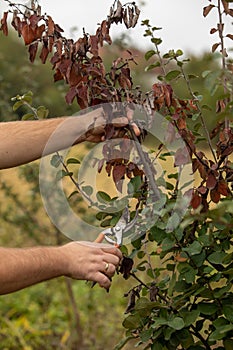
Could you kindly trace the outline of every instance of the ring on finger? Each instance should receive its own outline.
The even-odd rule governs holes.
[[[109,263],[105,263],[105,271],[107,272],[109,268]]]

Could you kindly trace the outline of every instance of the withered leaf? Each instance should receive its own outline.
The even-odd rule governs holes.
[[[233,34],[227,34],[226,37],[231,38],[229,39],[233,40]]]
[[[124,256],[123,257],[119,271],[122,274],[124,279],[128,279],[130,276],[131,271],[134,263],[132,259],[128,257]]]
[[[203,8],[203,16],[206,17],[209,13],[209,12],[216,6],[211,4]]]
[[[199,186],[197,190],[200,194],[205,195],[207,193],[208,189],[204,186],[200,186],[200,188]]]
[[[90,51],[94,56],[98,56],[99,55],[98,42],[98,37],[95,35],[91,35],[89,39],[90,47]]]
[[[77,93],[76,87],[74,86],[75,87],[71,87],[65,97],[67,105],[68,104],[72,104],[73,101]]]
[[[36,57],[36,55],[38,47],[38,42],[36,42],[32,44],[29,46],[29,58],[32,63],[33,63]]]
[[[227,14],[229,11],[229,3],[227,1],[223,0],[221,0],[222,4],[224,8],[224,12]]]
[[[192,197],[191,204],[191,205],[193,209],[197,209],[201,204],[202,202],[202,198],[198,193],[194,193]]]
[[[157,300],[157,296],[159,291],[159,288],[155,285],[151,285],[149,290],[150,300],[151,302],[155,302]]]
[[[123,179],[126,172],[126,166],[122,164],[116,164],[115,166],[114,164],[113,171],[113,179],[116,185],[120,180],[122,180]]]
[[[102,160],[101,158],[98,162],[98,172],[99,174],[102,170],[105,160],[104,157]]]
[[[228,13],[232,18],[233,16],[233,9],[229,9],[228,12]]]
[[[8,29],[7,22],[8,12],[4,12],[3,17],[1,20],[1,28],[0,28],[3,32],[3,34],[7,36],[8,34]]]
[[[38,14],[34,14],[30,16],[29,21],[31,28],[34,29],[38,26],[38,22],[40,21],[41,17],[41,16],[36,15]]]
[[[87,108],[88,106],[88,86],[84,83],[83,83],[76,87],[77,91],[76,98],[81,109]]]
[[[25,43],[25,45],[29,45],[30,44],[34,41],[36,37],[34,31],[30,25],[25,22],[24,21],[21,33]]]
[[[126,314],[130,312],[133,311],[134,308],[136,303],[136,294],[134,290],[131,290],[130,294],[129,295],[129,299],[127,307],[125,311],[125,315]]]
[[[211,189],[215,188],[215,187],[217,183],[216,176],[212,173],[214,172],[210,172],[208,175],[206,182],[206,187],[209,189]]]
[[[49,52],[48,46],[44,43],[42,47],[41,52],[39,57],[40,57],[42,63],[45,64],[46,61],[48,56]]]
[[[221,43],[216,43],[212,45],[212,52],[214,53],[220,44]]]
[[[54,32],[55,26],[53,19],[52,20],[51,16],[48,16],[47,21],[47,28],[48,36],[53,36]]]
[[[215,188],[210,191],[210,196],[211,200],[215,203],[218,203],[220,200],[220,194],[217,189],[218,188]]]
[[[217,29],[216,28],[211,28],[210,33],[211,34],[213,34],[217,32]]]
[[[118,77],[118,79],[120,86],[124,89],[131,89],[132,85],[132,81],[130,75],[130,69],[128,68],[122,68],[120,73]]]
[[[220,194],[224,196],[228,196],[231,193],[229,188],[227,182],[226,182],[223,180],[222,180],[218,182],[217,189]]]
[[[177,149],[177,150],[175,154],[175,160],[174,165],[177,166],[183,165],[189,163],[189,159],[190,161],[188,150],[187,152],[186,148],[181,148]]]

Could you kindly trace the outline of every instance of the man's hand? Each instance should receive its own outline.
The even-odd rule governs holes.
[[[0,248],[0,294],[7,294],[56,277],[65,276],[80,280],[88,280],[99,283],[100,286],[109,290],[111,283],[111,278],[114,274],[121,260],[122,255],[119,249],[108,244],[85,242],[72,242],[59,247],[12,248]]]
[[[64,265],[64,275],[75,279],[79,279],[91,281],[96,282],[107,290],[111,287],[111,278],[114,274],[122,258],[122,254],[119,249],[110,245],[101,243],[89,242],[80,242],[72,242],[60,247],[63,257],[62,261]]]
[[[106,126],[108,126],[107,122],[107,118],[104,113],[103,109],[99,109],[95,117],[93,112],[87,114],[86,125],[87,131],[82,136],[77,139],[77,143],[87,141],[97,143],[106,140]],[[111,138],[120,138],[124,136],[127,131],[126,127],[130,124],[132,126],[136,136],[140,136],[140,131],[137,125],[133,121],[133,111],[130,109],[127,110],[127,116],[117,117],[111,120],[111,124],[114,128],[114,132]],[[87,126],[88,120],[91,114],[91,118]],[[101,110],[103,112],[98,112]]]

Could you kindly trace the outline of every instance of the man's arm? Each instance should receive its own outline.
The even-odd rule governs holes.
[[[46,147],[47,154],[67,148],[75,144],[85,141],[95,142],[99,142],[104,140],[105,127],[107,120],[102,108],[99,108],[90,112],[80,116],[64,117],[43,120],[27,121],[4,122],[0,123],[0,169],[13,167],[33,161],[40,158],[43,154],[44,149],[52,134],[56,131],[56,136],[53,140],[51,147]],[[116,133],[113,137],[119,137],[118,132],[122,132],[122,127],[127,125],[132,120],[132,113],[124,117],[117,118],[111,121],[116,128]],[[133,125],[136,134],[139,135],[140,131],[134,123]]]
[[[0,294],[5,294],[13,292],[46,280],[61,276],[67,276],[76,279],[90,280],[98,283],[102,287],[109,289],[111,283],[110,278],[113,276],[122,256],[120,250],[114,247],[105,244],[86,242],[72,242],[60,247],[53,247],[17,248],[0,248]],[[108,267],[106,271],[106,266]]]
[[[56,129],[58,131],[58,135],[56,138],[56,143],[52,144],[54,149],[50,149],[50,153],[66,148],[70,146],[70,140],[77,140],[80,136],[85,134],[88,129],[93,122],[95,118],[101,118],[102,108],[95,111],[82,116],[72,117],[65,117],[42,120],[25,121],[5,122],[0,123],[0,169],[14,167],[37,159],[41,157],[44,149],[50,137]],[[66,128],[62,128],[59,135],[59,128],[66,121]]]

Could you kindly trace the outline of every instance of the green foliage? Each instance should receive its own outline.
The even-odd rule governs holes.
[[[175,127],[187,146],[192,163],[192,171],[198,177],[191,191],[192,197],[188,210],[180,216],[174,209],[174,204],[179,194],[179,169],[185,165],[185,156],[182,149],[174,153],[175,161],[172,168],[157,179],[161,201],[153,201],[148,186],[148,180],[143,167],[149,164],[153,170],[153,163],[146,152],[139,149],[138,153],[142,166],[138,166],[120,157],[118,148],[117,160],[106,161],[106,148],[99,163],[100,170],[106,165],[107,176],[112,176],[116,186],[120,191],[120,181],[127,179],[126,205],[132,198],[136,203],[136,209],[145,217],[140,227],[144,234],[128,246],[121,247],[124,257],[119,271],[127,281],[125,285],[129,290],[124,294],[128,301],[122,325],[125,329],[125,338],[120,340],[115,350],[130,348],[168,350],[185,349],[190,350],[222,348],[231,349],[233,334],[233,292],[232,288],[233,274],[233,217],[232,194],[233,167],[232,152],[233,135],[232,126],[232,61],[227,55],[224,39],[231,39],[231,34],[223,34],[223,15],[232,16],[231,1],[222,0],[215,4],[208,4],[203,10],[204,18],[218,9],[219,22],[210,34],[218,34],[218,41],[212,47],[212,54],[205,55],[203,59],[185,58],[182,50],[170,50],[163,54],[159,51],[162,39],[156,34],[162,29],[151,25],[149,20],[144,20],[145,36],[154,47],[144,54],[147,66],[145,70],[155,75],[156,79],[149,93],[133,86],[129,62],[134,60],[132,55],[124,61],[121,57],[113,62],[107,73],[100,66],[104,62],[98,55],[103,33],[107,42],[112,42],[104,30],[104,21],[98,35],[92,37],[92,41],[84,47],[82,55],[75,57],[76,63],[82,66],[85,62],[85,69],[78,70],[78,90],[74,90],[72,85],[77,77],[70,75],[69,65],[65,74],[70,86],[66,101],[71,103],[76,95],[80,108],[108,101],[134,102],[150,109],[151,115],[158,112]],[[31,186],[30,213],[24,203],[4,182],[1,186],[4,192],[17,207],[17,212],[12,213],[11,204],[7,203],[3,213],[4,222],[31,233],[31,239],[45,238],[38,233],[50,231],[38,220],[41,208],[38,197],[38,187],[35,183],[34,172],[25,167],[22,175]],[[69,170],[70,165],[78,166],[81,162],[73,156],[66,161],[57,154],[51,158],[51,165],[57,168],[62,164],[63,169],[58,169],[57,180],[68,177],[78,188],[68,196],[80,206],[80,194],[89,199],[93,194],[93,186],[77,183],[75,179],[76,173]],[[102,227],[113,226],[117,223],[121,213],[105,212],[107,204],[113,206],[117,198],[101,190],[96,193],[98,203],[90,202],[100,210],[96,217]],[[32,107],[32,95],[23,93],[16,96],[13,108],[16,112],[26,106],[31,112],[23,118],[47,118],[47,107]],[[133,10],[114,2],[121,11],[110,13],[111,24],[121,22],[123,13],[129,16],[123,20],[131,27],[137,9],[133,3]],[[57,331],[49,340],[61,338],[55,346],[73,346],[66,339],[73,342],[73,333],[67,334],[56,319]],[[164,150],[164,145],[153,145],[151,153],[168,163],[171,154]],[[92,55],[95,69],[87,82],[82,75],[89,65],[88,55]],[[26,347],[25,336],[34,339],[33,332],[27,330],[28,334],[14,336],[15,344]],[[97,321],[99,314],[92,312],[97,305],[89,301],[83,317],[87,320],[89,312]],[[148,211],[147,200],[154,210],[155,223],[151,228],[147,215]],[[90,320],[90,328],[81,328],[84,336],[92,334],[94,322]],[[6,325],[14,329],[11,325],[11,313],[7,310]],[[107,322],[106,311],[101,310],[101,303],[96,300],[100,309],[100,313]],[[23,33],[25,44],[34,40]],[[43,344],[41,339],[35,339],[35,347]],[[9,339],[3,337],[6,328],[2,328],[3,338],[7,347]],[[129,127],[127,137],[136,138]],[[88,37],[84,35],[79,41],[85,44]],[[61,242],[57,232],[50,234]],[[60,301],[61,295],[56,290],[55,297]],[[84,345],[97,347],[94,341]],[[56,79],[62,79],[58,69]],[[102,92],[99,88],[100,80],[104,88]],[[117,285],[114,292],[119,300]],[[105,348],[114,344],[100,344]],[[80,79],[87,83],[79,86]],[[64,60],[61,49],[59,59]],[[147,136],[138,139],[142,143]],[[119,150],[125,151],[125,143]],[[82,210],[90,217],[90,211]],[[132,210],[131,219],[135,214],[136,210]],[[52,317],[56,313],[52,307]],[[63,313],[61,319],[67,321]],[[87,88],[92,97],[87,94]],[[64,48],[67,43],[64,39]]]

